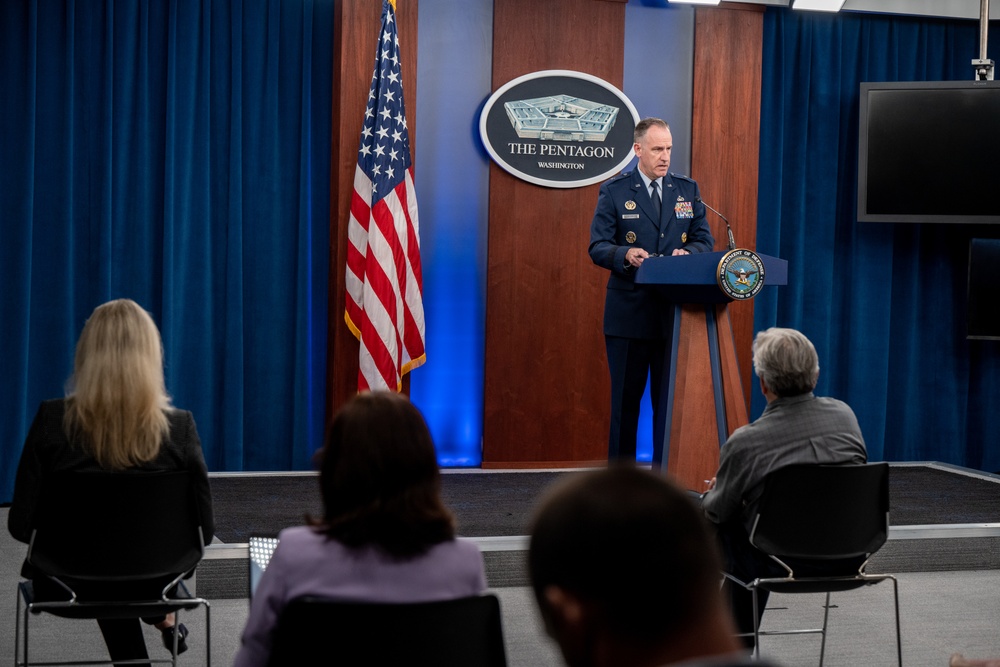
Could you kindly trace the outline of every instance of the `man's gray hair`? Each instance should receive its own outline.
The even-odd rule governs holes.
[[[634,131],[634,143],[641,143],[650,127],[657,126],[665,130],[669,130],[669,125],[662,119],[651,117],[646,117],[636,124]]]
[[[785,328],[770,328],[757,334],[753,343],[753,362],[756,373],[770,391],[780,397],[795,396],[811,392],[816,386],[819,371],[818,356],[814,346],[807,337],[797,330]]]

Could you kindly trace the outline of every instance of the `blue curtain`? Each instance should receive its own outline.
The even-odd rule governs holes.
[[[978,56],[978,22],[848,13],[829,15],[768,8],[765,17],[757,249],[789,260],[789,285],[763,293],[755,302],[755,330],[782,325],[800,329],[817,345],[821,367],[819,393],[847,400],[858,415],[873,460],[936,460],[992,471],[1000,469],[1000,409],[1000,342],[970,341],[965,338],[967,258],[970,238],[999,236],[996,226],[928,225],[860,223],[856,221],[858,145],[859,83],[866,81],[927,80],[973,80],[972,58]],[[753,414],[759,414],[765,403],[758,394],[753,400]],[[935,188],[934,173],[928,173],[922,188]],[[995,131],[995,119],[984,119],[983,131]],[[990,187],[997,175],[984,175],[983,187]]]
[[[322,438],[326,349],[333,9],[331,2],[307,0],[175,0],[139,3],[107,0],[17,0],[0,3],[0,279],[0,462],[0,502],[8,501],[23,440],[40,400],[62,395],[78,334],[92,308],[111,298],[132,297],[154,315],[163,335],[167,384],[176,405],[194,411],[210,470],[306,469]]]

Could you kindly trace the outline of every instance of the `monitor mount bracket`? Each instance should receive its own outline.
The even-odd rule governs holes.
[[[990,0],[980,0],[980,44],[979,59],[972,59],[972,65],[975,71],[975,80],[983,81],[986,80],[994,81],[994,62],[987,58],[988,28],[989,20],[989,6]]]

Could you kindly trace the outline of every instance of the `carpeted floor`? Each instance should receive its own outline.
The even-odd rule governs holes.
[[[321,514],[317,476],[305,473],[300,475],[215,475],[211,479],[218,539],[225,543],[243,543],[250,533],[275,534],[284,527],[302,524],[306,513]],[[890,474],[891,522],[893,526],[935,524],[990,523],[1000,522],[1000,483],[933,467],[931,466],[892,466]],[[533,509],[547,487],[561,477],[578,473],[573,471],[555,472],[526,472],[455,473],[443,475],[443,496],[456,515],[460,534],[471,537],[525,535]]]
[[[983,479],[925,466],[890,466],[890,516],[892,525],[950,524],[969,523],[991,523],[1000,522],[1000,483],[994,480]]]

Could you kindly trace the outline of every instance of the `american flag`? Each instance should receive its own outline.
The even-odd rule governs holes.
[[[383,0],[379,46],[363,124],[348,227],[346,322],[360,342],[359,390],[400,390],[403,375],[426,361],[418,217],[402,88],[394,0]]]

